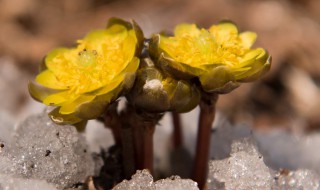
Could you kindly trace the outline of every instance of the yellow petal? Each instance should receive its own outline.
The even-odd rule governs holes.
[[[176,26],[174,31],[174,35],[177,37],[179,37],[187,34],[192,36],[196,36],[200,34],[200,31],[198,27],[194,24],[180,24]]]
[[[116,24],[109,27],[111,28],[106,29],[96,30],[92,31],[85,36],[82,40],[78,40],[79,46],[78,45],[78,50],[87,49],[95,50],[99,52],[103,51],[103,47],[105,46],[107,41],[119,42],[123,41],[128,35],[128,33],[126,27],[121,25]]]
[[[54,89],[61,90],[67,89],[68,88],[61,83],[60,83],[52,71],[48,70],[46,70],[42,72],[36,77],[36,82],[37,82],[42,85],[46,87]]]
[[[175,61],[174,59],[164,53],[162,53],[159,58],[159,63],[163,65],[164,69],[173,74],[173,76],[178,75],[182,75],[179,77],[184,78],[189,78],[189,79],[195,76],[198,76],[204,72],[206,71],[202,67],[189,65],[185,63]],[[179,73],[181,74],[178,74]],[[186,76],[183,76],[184,75]]]
[[[113,17],[109,19],[107,24],[107,28],[109,28],[113,26],[114,25],[120,25],[125,26],[128,30],[133,28],[133,24],[131,23],[116,17]],[[132,22],[134,22],[133,20]],[[134,24],[136,24],[135,22]]]
[[[228,40],[230,35],[236,35],[238,34],[238,30],[236,25],[234,23],[230,22],[222,22],[217,25],[214,25],[209,28],[210,33],[214,35],[217,38],[223,40],[221,41],[226,41]]]
[[[90,33],[89,33],[81,40],[79,41],[88,41],[102,39],[106,36],[106,30],[102,29],[98,30],[91,31]]]
[[[46,55],[45,60],[46,65],[49,69],[53,66],[54,68],[54,65],[49,64],[55,61],[54,60],[58,57],[56,56],[58,56],[65,53],[69,51],[69,49],[65,48],[59,48],[55,49],[50,52]]]
[[[126,76],[126,73],[133,73],[137,70],[139,66],[139,62],[140,60],[136,57],[133,58],[133,59],[127,66],[122,73],[118,74],[115,78],[110,81],[110,83],[105,84],[103,87],[97,90],[90,92],[90,94],[99,96],[100,95],[105,94],[113,90],[119,86],[124,80]]]
[[[135,56],[132,60],[127,66],[124,71],[125,72],[136,72],[139,66],[140,59],[136,57]]]
[[[239,85],[237,84],[233,74],[229,67],[223,66],[219,66],[214,69],[208,71],[199,77],[203,90],[210,93],[227,93],[238,87]]]
[[[48,88],[45,87],[37,84],[31,81],[30,81],[28,85],[28,89],[31,96],[33,98],[38,101],[42,102],[44,99],[50,95],[60,92],[59,90],[55,90]]]
[[[123,52],[124,62],[129,63],[127,62],[131,61],[135,54],[136,48],[135,48],[137,44],[137,39],[135,35],[135,31],[134,30],[130,30],[128,33],[127,39],[126,37],[122,43],[123,43],[122,52]]]
[[[253,61],[250,61],[250,70],[244,72],[240,74],[237,74],[236,77],[237,80],[243,82],[248,82],[256,80],[260,78],[270,69],[271,63],[271,58],[266,51],[262,50],[264,51],[256,57],[255,58]]]
[[[126,34],[128,30],[127,29],[125,26],[119,24],[115,24],[111,26],[107,29],[107,33],[113,35],[119,36],[119,34]]]
[[[256,59],[259,59],[259,57],[263,57],[266,53],[264,49],[260,48],[256,48],[258,49],[254,49],[245,54],[241,62],[237,65],[234,66],[238,68],[247,67],[251,67],[253,63],[254,64]]]
[[[99,96],[100,95],[105,94],[113,90],[119,86],[123,81],[125,76],[126,75],[122,74],[120,75],[114,79],[113,80],[113,81],[105,85],[101,88],[97,90],[90,92],[91,95],[95,95]]]
[[[107,34],[106,30],[94,30],[89,33],[82,39],[77,41],[78,45],[77,50],[80,51],[85,50],[83,49],[90,50],[94,50],[100,53],[103,51],[102,42],[107,41]]]
[[[241,39],[243,47],[245,48],[249,48],[247,49],[252,48],[250,47],[254,44],[255,40],[256,42],[257,34],[253,32],[244,32],[239,34],[239,38]]]
[[[97,96],[91,95],[80,95],[78,98],[72,101],[69,101],[63,104],[60,109],[59,112],[59,113],[64,114],[69,114],[74,113],[79,106],[84,103],[90,102]]]
[[[232,33],[236,33],[237,35],[238,31],[237,26],[233,23],[229,21],[226,21],[219,23],[218,26],[220,30],[225,32]]]
[[[136,73],[138,69],[140,61],[141,60],[136,57],[134,57],[134,58],[127,66],[123,73],[120,73],[124,75],[124,78],[121,84],[121,91],[124,93],[128,93],[131,89],[135,82]]]
[[[262,57],[267,54],[266,53],[264,49],[260,48],[249,51],[245,56],[244,56],[242,61],[238,65],[234,65],[234,67],[231,67],[232,72],[235,76],[237,80],[239,80],[244,77],[247,77],[253,73],[257,70],[260,70],[263,66],[265,64],[260,61],[256,61],[259,60],[262,55]]]
[[[86,120],[94,119],[100,116],[105,110],[108,105],[115,96],[112,92],[110,93],[108,93],[100,97],[97,97],[95,100],[91,101],[85,102],[79,105],[75,111],[74,114],[79,117]]]
[[[44,104],[47,105],[53,105],[58,106],[67,101],[70,101],[71,97],[70,99],[70,93],[69,95],[68,91],[63,91],[58,93],[57,93],[47,96],[43,101]]]

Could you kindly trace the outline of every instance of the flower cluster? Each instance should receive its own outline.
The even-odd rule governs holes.
[[[49,115],[54,122],[61,124],[75,124],[99,117],[103,113],[110,103],[125,95],[131,104],[148,112],[161,112],[170,111],[185,112],[191,110],[199,104],[201,93],[227,93],[238,87],[240,82],[250,82],[258,79],[269,70],[271,58],[263,48],[251,48],[256,38],[256,34],[252,32],[245,32],[239,33],[236,25],[230,22],[222,22],[207,29],[199,28],[194,24],[181,24],[176,26],[173,36],[154,34],[150,40],[145,40],[141,29],[134,21],[128,22],[114,18],[109,20],[106,29],[92,31],[82,39],[77,41],[77,47],[56,49],[48,53],[40,67],[40,71],[34,82],[29,82],[29,92],[33,98],[49,106],[56,107]]]

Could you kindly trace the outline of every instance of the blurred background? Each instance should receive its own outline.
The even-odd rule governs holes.
[[[18,121],[31,114],[41,111],[43,106],[30,99],[27,90],[27,82],[35,77],[38,71],[38,66],[47,52],[59,46],[70,46],[74,44],[75,40],[81,38],[90,30],[105,27],[107,20],[111,17],[120,17],[124,19],[135,19],[142,28],[146,37],[162,30],[172,30],[177,23],[196,23],[200,26],[207,27],[225,19],[229,19],[237,23],[241,31],[249,30],[254,31],[259,35],[256,45],[266,48],[273,58],[271,71],[260,81],[252,84],[244,84],[230,94],[221,96],[218,105],[218,110],[233,122],[249,122],[253,127],[265,130],[272,128],[283,128],[290,131],[307,132],[318,130],[320,126],[319,110],[320,106],[320,51],[320,0],[200,0],[196,1],[190,0],[88,0],[0,0],[0,112],[5,115]]]

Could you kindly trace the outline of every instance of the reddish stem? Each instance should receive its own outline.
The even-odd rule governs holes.
[[[215,114],[215,106],[218,96],[219,95],[213,94],[203,94],[202,99],[200,103],[200,113],[198,126],[197,143],[195,157],[194,166],[193,168],[192,179],[197,182],[200,190],[204,189],[206,184],[207,176],[207,172],[209,157],[210,140],[211,134],[211,128],[214,120]]]
[[[133,140],[135,156],[136,169],[144,169],[142,168],[143,158],[143,138],[141,136],[143,132],[142,128],[136,123],[140,123],[135,120],[136,125],[133,128]]]
[[[116,145],[120,145],[121,147],[121,131],[120,133],[121,125],[121,120],[119,115],[117,112],[117,107],[118,103],[116,102],[112,104],[107,108],[109,109],[105,112],[104,119],[104,125],[109,128],[110,128],[113,137]]]
[[[153,113],[148,113],[141,111],[137,110],[131,106],[132,111],[132,115],[130,115],[132,118],[132,122],[130,123],[134,124],[133,131],[133,142],[134,146],[135,158],[136,169],[148,169],[152,174],[153,170],[153,136],[157,122],[158,122],[162,115],[161,114]]]
[[[125,178],[128,179],[130,179],[133,174],[135,173],[136,169],[135,161],[134,156],[135,155],[133,143],[132,144],[133,140],[132,129],[131,127],[122,127],[121,132],[123,141],[122,144],[122,160]]]
[[[153,136],[155,129],[155,124],[152,122],[145,122],[145,124],[143,127],[143,160],[142,165],[141,165],[143,169],[148,169],[152,175],[153,171]]]
[[[173,139],[174,147],[177,148],[181,147],[183,144],[183,140],[182,129],[181,125],[180,114],[176,112],[172,112],[173,129]]]
[[[133,112],[132,108],[129,106],[127,106],[126,110],[122,111],[120,119],[121,123],[121,130],[120,128],[122,143],[121,142],[122,148],[122,155],[123,161],[122,159],[123,164],[124,174],[126,179],[130,179],[133,174],[135,173],[137,165],[135,163],[135,157],[134,140],[134,125],[133,127],[134,120],[132,116]]]

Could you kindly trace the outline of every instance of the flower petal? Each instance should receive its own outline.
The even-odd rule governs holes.
[[[191,85],[185,81],[179,80],[181,81],[178,81],[175,87],[176,87],[173,93],[172,93],[170,101],[171,105],[171,109],[177,112],[187,112],[193,109],[199,104],[200,98],[200,91],[194,86],[196,85]]]
[[[101,88],[97,90],[93,91],[87,94],[93,95],[97,95],[97,96],[105,94],[113,90],[119,86],[122,82],[123,81],[125,76],[123,74],[121,75],[120,75],[115,78],[109,83],[105,85]]]
[[[255,60],[262,56],[263,56],[267,53],[266,52],[265,50],[261,48],[256,48],[258,49],[254,49],[246,53],[242,59],[242,61],[238,64],[233,67],[241,68],[246,67],[252,67],[254,63],[255,65]]]
[[[163,70],[170,73],[173,76],[183,79],[189,79],[204,73],[205,69],[204,71],[202,68],[193,67],[187,64],[179,62],[177,62],[164,53],[162,53],[159,58],[158,63]]]
[[[231,91],[239,86],[236,81],[233,74],[231,72],[227,67],[223,66],[219,66],[207,72],[199,77],[203,90],[210,93],[223,93],[221,94],[227,93]]]
[[[109,104],[113,99],[117,98],[116,93],[117,95],[117,93],[113,91],[106,94],[100,96],[95,99],[95,100],[82,103],[82,104],[77,107],[74,113],[77,116],[81,118],[86,120],[93,119],[97,118],[97,117],[101,116],[101,115]]]
[[[237,80],[238,81],[243,81],[241,82],[248,81],[252,81],[257,79],[261,77],[264,73],[270,69],[271,63],[271,59],[269,55],[264,49],[260,48],[253,50],[247,54],[245,56],[243,62],[238,66],[243,66],[243,68],[250,68],[241,72],[236,72],[234,73]]]
[[[109,28],[113,26],[114,25],[121,25],[127,28],[127,30],[129,30],[133,28],[132,24],[126,21],[119,18],[113,17],[109,19],[107,24],[107,28]]]
[[[61,107],[58,107],[56,108],[48,114],[52,121],[53,120],[55,123],[64,125],[69,124],[70,124],[70,125],[78,123],[82,121],[82,119],[78,117],[73,114],[70,114],[64,115],[59,112],[60,108]]]
[[[203,73],[204,70],[202,68],[198,68],[190,66],[190,65],[179,62],[178,62],[162,49],[159,47],[160,43],[160,40],[163,40],[167,38],[159,35],[154,35],[151,39],[149,46],[149,52],[152,58],[156,59],[155,64],[163,71],[169,73],[173,76],[177,78],[185,79],[189,79],[194,77],[199,73]]]
[[[124,72],[128,73],[126,72],[136,72],[139,66],[140,59],[136,57],[133,57],[133,58],[129,64],[127,66],[124,71]]]
[[[97,96],[105,94],[113,90],[119,86],[125,79],[126,77],[126,73],[135,73],[139,66],[139,62],[140,60],[136,57],[133,58],[133,59],[127,66],[120,74],[110,81],[110,83],[104,84],[104,86],[103,87],[93,91],[87,94],[96,95],[98,95]],[[134,78],[131,78],[132,82],[134,82]],[[130,82],[129,80],[128,82]]]
[[[180,24],[176,26],[174,31],[174,35],[177,37],[182,36],[186,34],[193,36],[196,36],[200,34],[200,30],[198,28],[195,24]]]
[[[46,105],[50,105],[59,106],[63,103],[67,101],[70,101],[70,95],[69,91],[61,91],[63,92],[55,93],[46,97],[43,101],[44,104]]]
[[[137,43],[137,39],[135,35],[135,31],[134,30],[130,30],[129,32],[128,30],[128,35],[126,39],[124,39],[122,49],[124,60],[124,62],[128,63],[129,62],[132,60],[135,54]]]
[[[46,70],[42,72],[36,77],[36,82],[37,82],[42,85],[46,87],[58,90],[63,90],[67,89],[67,87],[60,83],[52,71],[48,70]]]
[[[71,114],[75,112],[78,107],[82,104],[89,102],[90,102],[97,96],[91,95],[80,95],[79,97],[74,100],[69,101],[62,104],[60,109],[59,111],[60,113],[65,115],[66,114]]]
[[[50,68],[49,66],[51,66],[49,63],[47,66],[47,62],[48,63],[54,62],[54,59],[60,54],[62,54],[69,51],[69,49],[67,48],[58,48],[56,49],[55,49],[50,52],[46,55],[45,60],[44,58],[47,67]]]
[[[128,93],[130,91],[134,84],[136,76],[136,72],[139,66],[139,65],[140,60],[139,59],[135,57],[132,61],[127,67],[125,70],[124,78],[122,83],[121,84],[121,93]]]
[[[42,102],[44,99],[50,95],[60,92],[61,92],[60,90],[56,90],[48,88],[45,87],[35,83],[31,81],[29,81],[28,88],[29,92],[31,96],[31,97],[40,102]]]
[[[215,37],[218,43],[221,43],[226,42],[231,38],[229,37],[238,35],[238,31],[237,26],[233,23],[229,21],[225,21],[218,24],[219,25],[214,25],[209,28],[209,32]]]
[[[137,57],[140,53],[143,47],[144,35],[141,29],[137,23],[133,20],[132,19],[131,23],[118,18],[112,17],[114,18],[110,18],[108,22],[107,27],[108,28],[112,27],[114,25],[122,25],[124,26],[129,30],[133,29],[135,34],[135,36],[138,42],[136,45],[137,45],[136,52]]]
[[[247,49],[252,48],[250,47],[254,44],[255,40],[256,42],[257,34],[253,32],[244,32],[239,34],[239,38],[241,39],[243,47],[245,48],[249,48]]]
[[[135,56],[139,57],[142,51],[144,44],[144,36],[143,32],[137,23],[133,20],[132,23],[134,31],[135,29],[135,33],[137,40],[137,45],[136,52]]]
[[[237,81],[244,82],[250,82],[258,79],[262,77],[265,73],[269,71],[271,67],[271,56],[266,53],[262,56],[259,56],[252,68],[248,71],[240,76],[236,76],[237,80]]]

